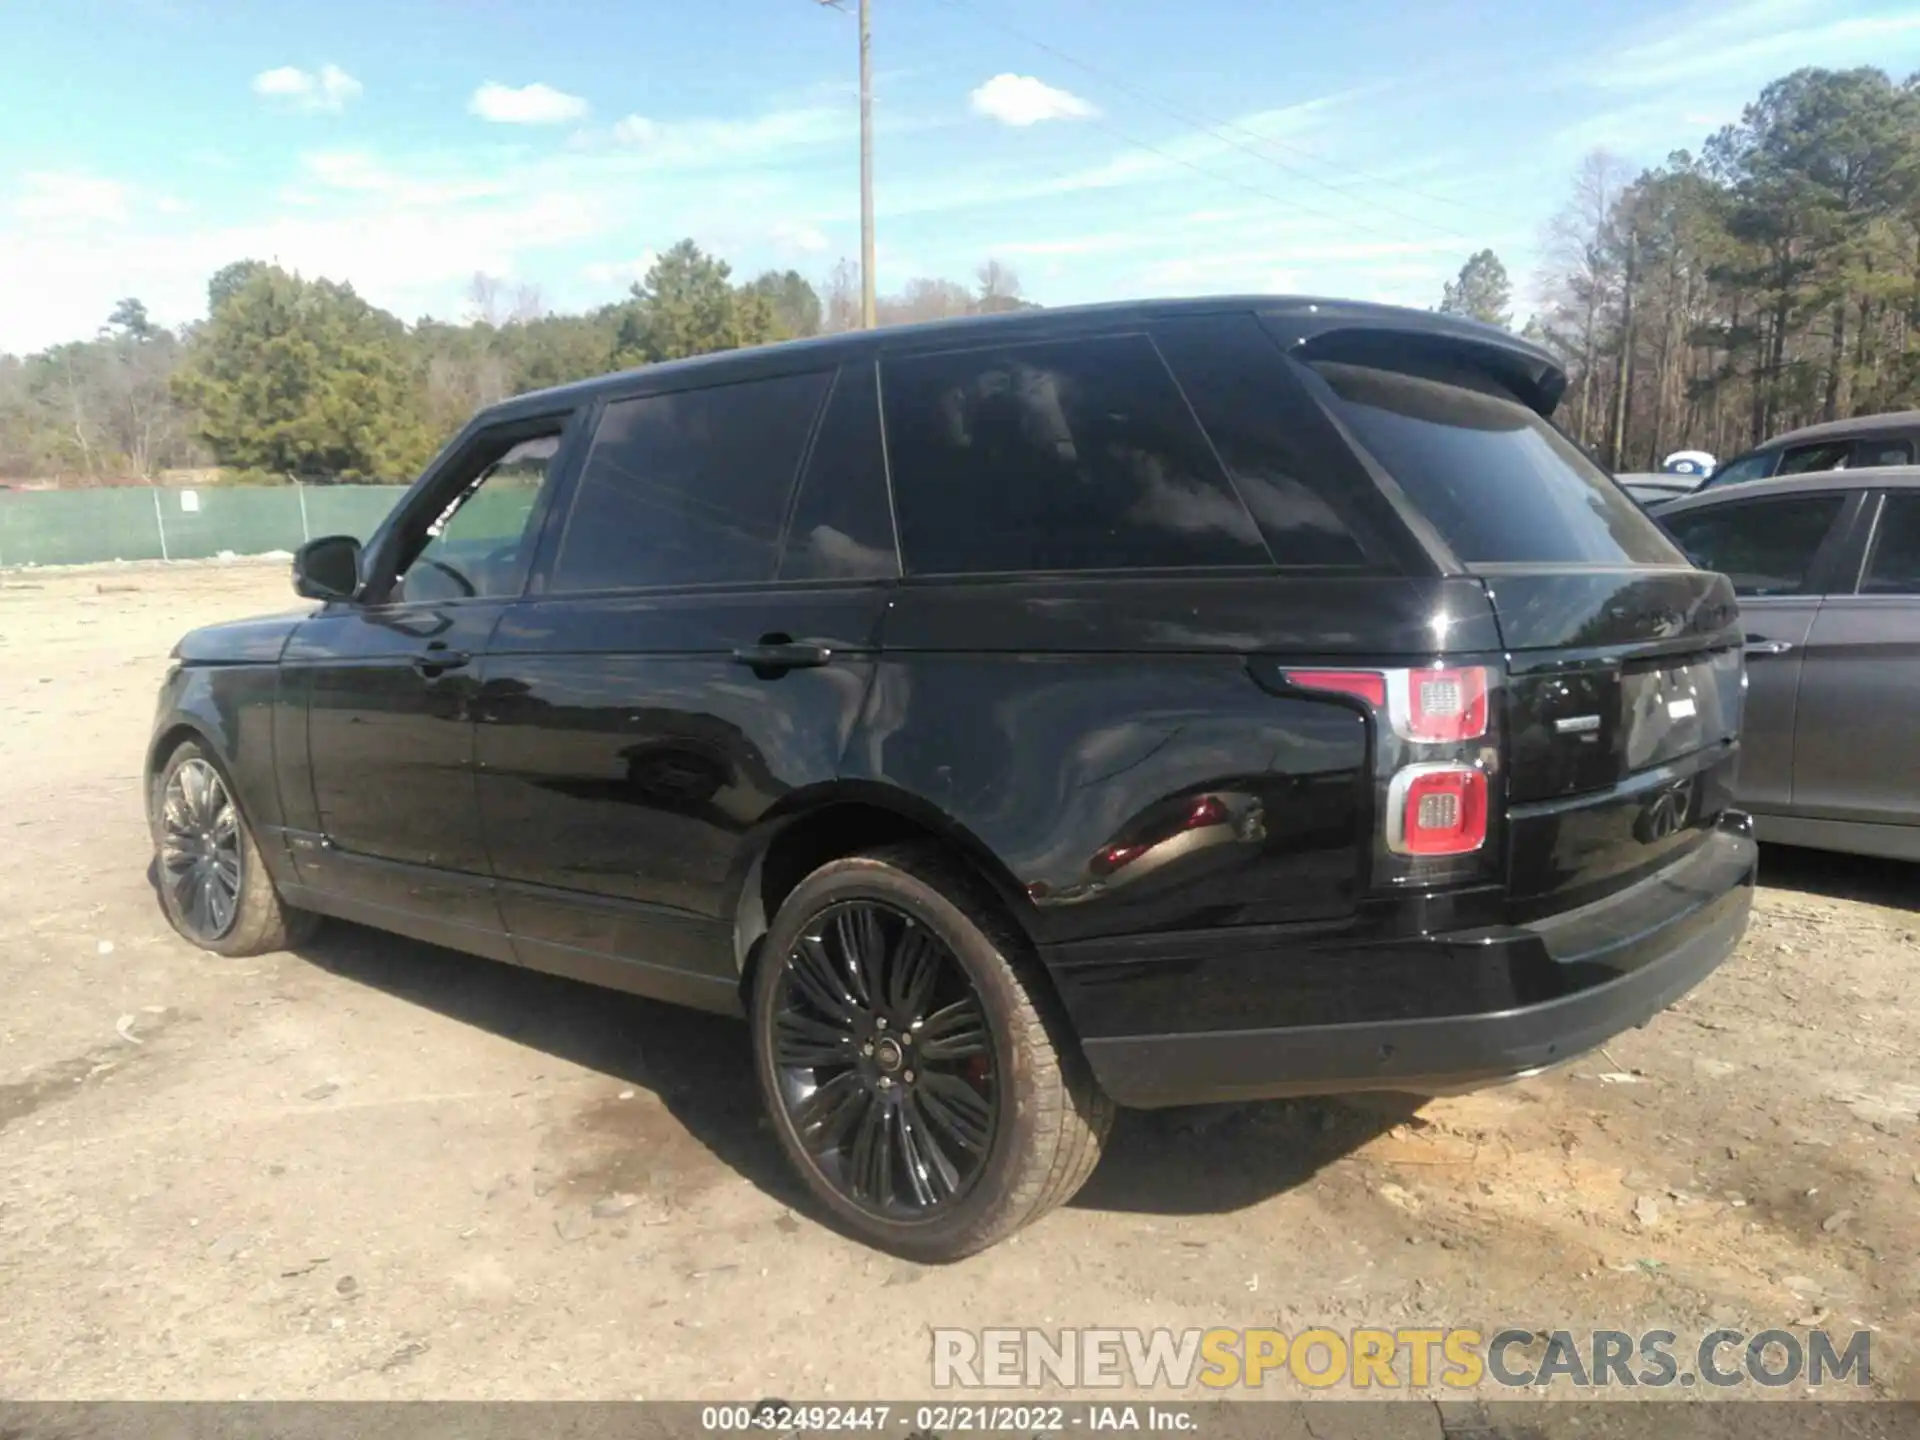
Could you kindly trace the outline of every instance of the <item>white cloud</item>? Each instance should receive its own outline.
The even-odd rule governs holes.
[[[656,251],[649,248],[633,259],[597,262],[585,266],[582,272],[586,279],[598,285],[620,284],[625,285],[642,281],[659,259]]]
[[[256,94],[273,101],[283,102],[296,109],[313,112],[337,112],[362,93],[363,87],[359,81],[335,64],[326,63],[315,73],[292,66],[285,66],[261,72],[253,77],[251,87]]]
[[[479,87],[470,99],[469,109],[473,114],[491,122],[528,125],[544,125],[564,123],[584,119],[589,107],[584,99],[558,90],[538,81],[517,88],[489,81]]]
[[[128,220],[130,192],[119,182],[79,172],[30,172],[22,177],[21,191],[11,207],[14,215],[25,221],[59,225],[80,224],[119,224]]]
[[[1893,49],[1913,53],[1912,41],[1920,36],[1920,12],[1835,18],[1824,0],[1749,0],[1740,4],[1698,8],[1677,21],[1664,19],[1643,43],[1623,45],[1595,70],[1578,77],[1608,88],[1672,86],[1690,82],[1748,87],[1752,80],[1794,65],[1860,63],[1862,56],[1883,56],[1887,68],[1895,70]]]
[[[313,152],[302,157],[302,165],[309,182],[328,189],[374,197],[401,207],[445,206],[507,194],[511,183],[499,175],[471,174],[399,173],[363,151]],[[282,192],[282,198],[304,204],[293,197],[312,193],[303,185]]]
[[[819,253],[828,249],[830,242],[824,232],[814,226],[790,220],[783,219],[775,222],[770,231],[771,238],[776,247],[784,251],[796,251],[806,253]]]
[[[993,77],[971,92],[970,103],[974,112],[1013,126],[1024,127],[1049,120],[1090,117],[1098,114],[1096,107],[1082,97],[1048,85],[1034,77],[1003,73]]]
[[[724,165],[757,162],[784,150],[845,140],[852,135],[855,122],[844,107],[807,106],[793,109],[774,110],[742,119],[698,118],[663,122],[633,113],[618,122],[606,133],[582,135],[582,143],[590,146],[607,142],[653,167],[714,168]]]

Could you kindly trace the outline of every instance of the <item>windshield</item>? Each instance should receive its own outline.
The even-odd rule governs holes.
[[[1655,524],[1581,451],[1526,405],[1472,375],[1441,378],[1336,362],[1317,362],[1314,367],[1337,395],[1338,414],[1465,564],[1522,562],[1677,565],[1686,563]]]

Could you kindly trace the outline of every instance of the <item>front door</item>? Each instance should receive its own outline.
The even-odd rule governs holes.
[[[1763,812],[1785,812],[1793,802],[1794,742],[1806,645],[1821,603],[1820,591],[1851,507],[1846,493],[1826,492],[1740,500],[1731,491],[1725,500],[1662,514],[1662,522],[1697,566],[1726,574],[1734,583],[1745,631],[1748,682],[1736,792],[1741,805]]]
[[[734,935],[744,858],[756,833],[796,794],[834,779],[872,678],[876,634],[898,571],[881,458],[872,364],[608,402],[557,541],[529,598],[507,612],[490,647],[477,705],[480,803],[504,915],[522,963],[686,1003],[728,1010],[739,1001]]]
[[[365,910],[369,921],[507,957],[474,793],[472,703],[482,654],[502,613],[522,589],[543,513],[540,500],[562,438],[563,420],[480,433],[414,493],[367,557],[368,572],[356,601],[332,604],[298,628],[285,658],[293,693],[304,695],[315,834],[295,839],[303,883]]]

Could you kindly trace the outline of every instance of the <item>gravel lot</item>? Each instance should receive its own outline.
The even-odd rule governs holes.
[[[284,564],[121,566],[0,576],[0,823],[8,840],[0,883],[0,1345],[8,1397],[579,1398],[907,1397],[929,1393],[929,1325],[1403,1326],[1872,1329],[1877,1392],[1920,1399],[1920,869],[1769,850],[1754,928],[1736,957],[1674,1010],[1570,1068],[1498,1091],[1432,1102],[1295,1102],[1123,1117],[1104,1165],[1077,1202],[997,1251],[951,1268],[925,1269],[851,1245],[810,1217],[762,1125],[741,1027],[338,924],[300,952],[237,962],[203,956],[170,933],[147,884],[140,760],[167,647],[190,625],[290,606]]]

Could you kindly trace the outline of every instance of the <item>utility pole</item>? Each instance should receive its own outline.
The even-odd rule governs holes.
[[[859,0],[858,13],[859,39],[860,137],[861,262],[862,276],[862,326],[871,330],[876,324],[874,212],[872,181],[872,99],[870,45],[870,0]]]
[[[861,328],[872,329],[876,323],[874,212],[872,182],[872,109],[870,0],[858,0],[859,58],[861,250]],[[844,0],[817,0],[820,4],[839,10],[845,9]]]

